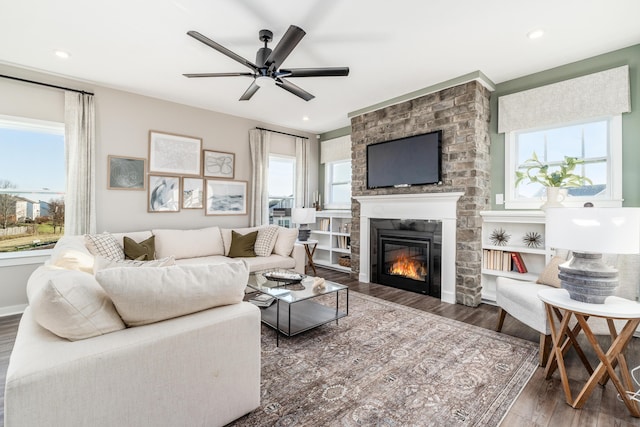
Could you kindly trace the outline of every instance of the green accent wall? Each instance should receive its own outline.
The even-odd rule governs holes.
[[[629,64],[631,100],[631,112],[622,115],[623,137],[623,206],[632,207],[640,207],[640,62],[640,44],[629,47],[516,79],[497,84],[496,89],[492,94],[490,103],[491,109],[490,132],[491,143],[490,150],[491,163],[492,209],[497,210],[504,210],[504,205],[495,205],[495,194],[505,193],[505,135],[497,133],[497,112],[498,98],[501,96],[582,76]]]

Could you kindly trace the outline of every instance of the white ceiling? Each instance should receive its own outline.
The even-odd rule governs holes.
[[[119,0],[99,1],[73,0],[0,0],[0,62],[43,71],[128,91],[309,132],[320,133],[347,126],[350,112],[478,70],[497,83],[640,43],[640,0],[539,0],[531,2],[508,0],[275,0]],[[237,101],[252,81],[246,77],[187,79],[181,73],[216,72],[245,72],[249,69],[186,35],[188,30],[196,30],[253,62],[259,46],[258,31],[264,28],[273,30],[275,46],[291,23],[300,26],[308,33],[284,63],[284,67],[298,68],[336,66],[350,66],[349,77],[302,78],[290,80],[315,95],[316,99],[306,102],[277,87],[263,88],[249,101]],[[530,41],[525,34],[538,27],[546,32],[542,38]],[[64,61],[52,53],[57,49],[68,51],[72,56]]]

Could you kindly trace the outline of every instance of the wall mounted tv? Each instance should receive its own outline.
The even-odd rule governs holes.
[[[441,181],[442,130],[432,132],[379,143],[367,145],[367,188],[372,189],[386,187],[402,187],[414,185],[436,184]]]

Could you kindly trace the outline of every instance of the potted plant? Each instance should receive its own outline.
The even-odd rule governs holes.
[[[558,168],[541,162],[534,151],[531,158],[523,162],[524,170],[516,171],[516,177],[515,186],[517,186],[523,181],[528,179],[532,183],[538,183],[547,188],[547,201],[542,207],[542,209],[551,206],[561,206],[561,202],[566,196],[566,189],[563,193],[559,190],[571,187],[579,187],[587,183],[592,185],[592,181],[588,178],[574,173],[576,166],[584,163],[584,160],[575,157],[565,156],[563,161]]]

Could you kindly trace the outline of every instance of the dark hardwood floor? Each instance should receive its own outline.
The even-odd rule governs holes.
[[[539,367],[508,413],[502,424],[503,427],[520,426],[576,426],[602,427],[615,426],[621,427],[632,426],[640,426],[640,419],[631,417],[623,403],[618,401],[615,388],[610,382],[604,387],[598,387],[581,410],[575,410],[566,404],[557,372],[551,380],[545,380],[543,369]],[[350,290],[373,296],[488,329],[495,329],[499,310],[494,305],[482,304],[476,308],[467,307],[462,305],[442,303],[439,299],[375,284],[360,283],[347,274],[318,267],[318,276],[349,286]],[[0,318],[0,378],[4,384],[9,357],[13,345],[20,315]],[[568,375],[572,383],[572,391],[576,394],[588,376],[575,353],[571,350],[567,355]],[[507,315],[503,329],[503,333],[538,343],[538,333]],[[640,338],[633,338],[626,352],[630,368],[640,365]],[[3,404],[0,408],[0,426],[3,425]],[[586,351],[591,361],[596,360],[593,352]],[[4,386],[0,391],[0,396],[4,402]],[[590,346],[586,344],[582,347],[586,350]]]

